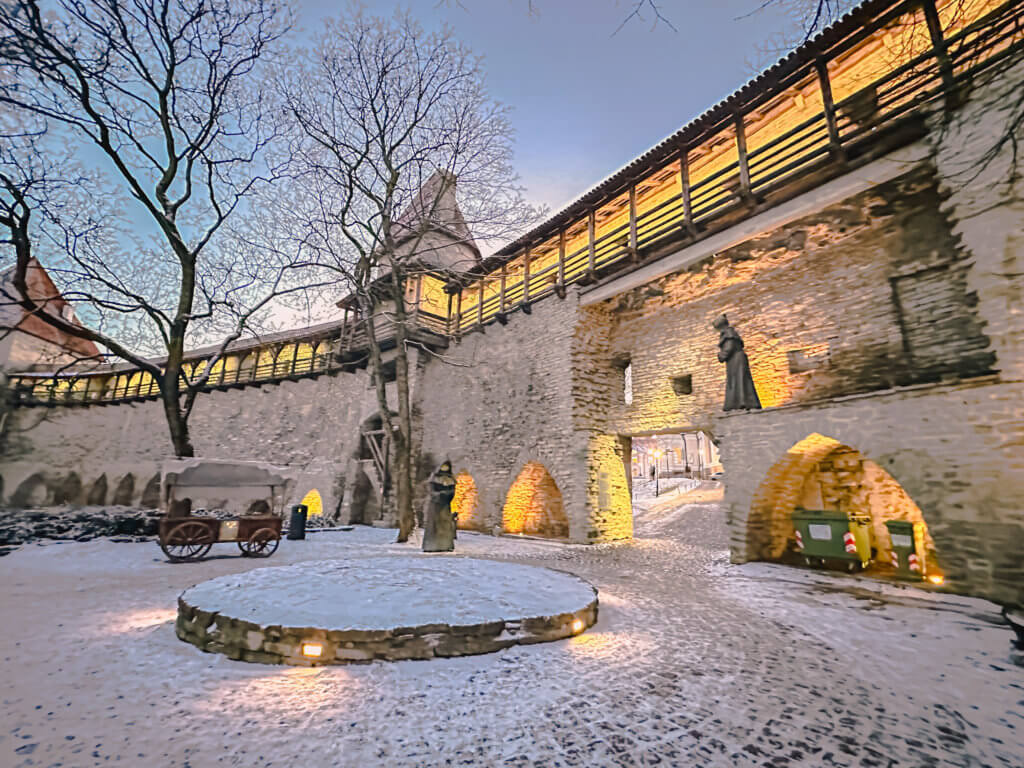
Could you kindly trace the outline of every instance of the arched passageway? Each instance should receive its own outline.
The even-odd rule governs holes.
[[[897,520],[924,524],[924,543],[929,563],[936,563],[936,551],[921,510],[895,478],[855,448],[815,432],[792,446],[782,458],[774,464],[755,494],[747,524],[748,551],[752,559],[785,560],[798,553],[792,515],[795,509],[832,510],[848,514],[870,517],[871,543],[875,568],[885,570],[891,567],[891,541],[885,521]]]
[[[569,530],[561,493],[547,469],[541,463],[529,462],[522,469],[508,492],[502,514],[502,531],[509,533],[517,533],[552,538],[568,538]]]
[[[455,494],[451,503],[452,512],[456,514],[458,528],[466,530],[484,530],[484,523],[480,510],[478,490],[473,478],[468,472],[460,471],[456,477]]]
[[[307,492],[303,497],[299,503],[307,507],[307,519],[323,515],[323,504],[321,495],[318,489],[314,488]]]

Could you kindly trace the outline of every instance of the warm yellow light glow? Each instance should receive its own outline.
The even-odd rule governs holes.
[[[301,647],[301,651],[303,655],[309,658],[320,658],[323,652],[323,646],[321,643],[310,642],[306,643],[303,643]]]
[[[932,583],[936,585],[942,585],[944,582],[944,577],[939,574],[933,574],[928,576],[928,580]]]
[[[575,635],[583,631],[584,627],[584,622],[580,619],[575,619],[572,624],[572,630]]]
[[[300,503],[307,506],[307,519],[316,516],[321,515],[323,510],[322,498],[317,489],[312,489],[304,496]]]

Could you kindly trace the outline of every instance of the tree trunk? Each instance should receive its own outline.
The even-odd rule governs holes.
[[[397,266],[392,271],[392,287],[396,298],[395,319],[396,388],[398,412],[398,429],[395,442],[396,456],[396,498],[399,526],[397,542],[406,542],[415,526],[413,498],[413,487],[412,424],[409,383],[409,370],[406,343],[406,311],[404,302],[405,288],[405,276]]]
[[[177,376],[172,377],[165,375],[161,392],[161,397],[175,455],[180,458],[186,458],[195,456],[189,432],[187,419],[181,411],[180,404],[180,389]]]

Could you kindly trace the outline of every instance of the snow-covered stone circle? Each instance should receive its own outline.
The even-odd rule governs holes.
[[[420,659],[490,653],[513,645],[554,641],[578,634],[597,622],[598,591],[587,582],[571,574],[540,567],[455,556],[395,555],[308,562],[284,567],[266,567],[213,579],[185,590],[178,599],[177,637],[207,651],[250,662],[311,666],[362,661]]]

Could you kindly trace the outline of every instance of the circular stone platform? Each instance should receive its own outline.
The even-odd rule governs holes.
[[[178,598],[177,637],[208,651],[247,661],[311,666],[359,661],[417,659],[487,653],[514,645],[553,641],[578,634],[597,621],[597,589],[576,576],[545,568],[461,557],[398,555],[345,560],[317,561],[282,567],[267,567],[214,579],[189,588]]]

